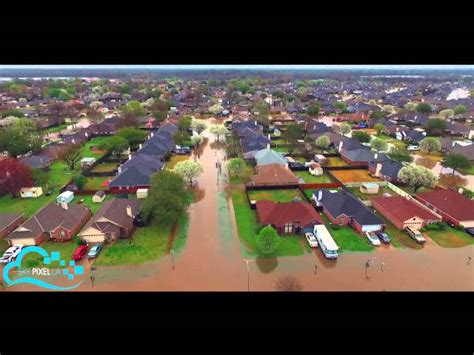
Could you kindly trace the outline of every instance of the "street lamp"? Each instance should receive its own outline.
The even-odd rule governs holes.
[[[248,291],[249,293],[250,286],[249,286],[250,284],[249,281],[250,283],[249,276],[250,278],[249,274],[250,276],[249,271],[250,271],[249,268],[249,260],[246,260],[247,271],[248,279]]]

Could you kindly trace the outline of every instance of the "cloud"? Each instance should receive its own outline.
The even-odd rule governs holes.
[[[74,285],[68,287],[58,286],[36,278],[32,277],[20,277],[12,281],[9,276],[10,271],[16,267],[20,270],[24,256],[31,253],[35,253],[39,254],[45,259],[54,260],[58,258],[54,257],[51,257],[47,251],[40,247],[35,246],[31,246],[23,249],[20,253],[15,261],[9,263],[4,267],[3,272],[3,278],[7,285],[11,286],[19,284],[32,284],[44,288],[54,290],[71,290],[79,286],[82,282],[82,281]],[[53,253],[57,255],[59,253]]]

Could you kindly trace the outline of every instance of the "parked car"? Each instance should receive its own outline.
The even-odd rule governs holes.
[[[380,241],[375,233],[376,232],[366,232],[365,234],[370,243],[375,246],[379,246],[381,245]]]
[[[426,240],[423,236],[420,231],[412,229],[413,228],[407,227],[406,226],[406,231],[410,236],[411,237],[419,244],[423,244],[427,241]]]
[[[299,162],[289,162],[288,165],[290,169],[304,169],[305,167],[305,165]]]
[[[473,237],[474,237],[474,227],[472,228],[466,228],[465,231],[466,233]]]
[[[314,248],[318,247],[318,243],[316,238],[313,233],[308,233],[310,232],[306,233],[305,232],[305,237],[310,247]]]
[[[6,264],[12,261],[14,261],[21,251],[22,251],[24,247],[23,245],[19,245],[17,246],[13,246],[9,248],[5,251],[3,255],[0,259],[0,263]]]
[[[390,244],[391,242],[390,238],[389,237],[385,232],[379,232],[381,231],[377,232],[376,233],[377,237],[385,244]]]
[[[79,245],[75,250],[72,257],[72,260],[77,261],[78,261],[84,258],[87,253],[88,247],[87,245]]]
[[[93,246],[92,247],[88,254],[88,258],[91,259],[96,258],[98,256],[102,249],[102,244],[97,244]]]
[[[409,151],[416,151],[420,150],[420,147],[417,145],[412,144],[408,146],[407,149]]]

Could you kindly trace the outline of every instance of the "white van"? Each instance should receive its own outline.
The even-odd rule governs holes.
[[[338,249],[339,249],[334,240],[327,229],[324,225],[320,224],[314,226],[314,234],[318,242],[320,248],[324,254],[326,258],[331,259],[336,259],[338,256]]]

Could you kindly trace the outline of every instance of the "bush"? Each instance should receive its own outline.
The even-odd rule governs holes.
[[[424,227],[423,226],[424,231],[428,231],[429,230],[434,231],[438,231],[444,229],[443,225],[442,225],[438,223],[432,223],[434,224],[429,224]]]
[[[340,226],[336,224],[332,224],[334,225],[331,225],[331,228],[334,230],[340,230]]]

